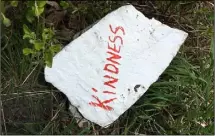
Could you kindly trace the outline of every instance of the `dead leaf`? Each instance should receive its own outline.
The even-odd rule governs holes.
[[[56,33],[56,38],[60,40],[69,41],[71,41],[73,39],[74,31],[73,31],[69,29],[63,28],[65,29],[59,30],[57,30]]]
[[[57,2],[53,1],[47,1],[47,4],[53,7],[57,10],[61,10],[61,8]]]
[[[54,26],[56,28],[61,21],[63,21],[63,20],[65,16],[67,11],[65,10],[61,10],[57,11],[59,10],[55,10],[47,16],[45,20],[45,22],[47,25]]]

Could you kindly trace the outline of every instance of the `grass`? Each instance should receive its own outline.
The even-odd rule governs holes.
[[[214,8],[212,2],[202,1],[195,2],[193,1],[156,1],[154,2],[147,1],[143,2],[132,2],[132,4],[149,18],[153,17],[168,25],[185,31],[189,33],[188,38],[170,65],[161,76],[157,82],[153,84],[150,88],[136,103],[108,128],[105,129],[93,124],[88,128],[78,128],[77,124],[67,109],[67,101],[65,96],[49,84],[45,83],[43,72],[43,65],[38,63],[42,58],[31,58],[22,54],[22,48],[28,46],[28,43],[22,39],[22,30],[21,25],[15,25],[17,22],[21,24],[25,23],[21,13],[23,7],[21,6],[17,9],[13,8],[7,13],[12,22],[12,27],[6,28],[2,25],[1,46],[1,101],[3,109],[1,110],[2,120],[2,134],[100,134],[175,134],[193,134],[210,135],[214,134],[214,108],[213,103],[214,99],[213,84],[213,72],[214,62],[212,49],[213,45],[212,39],[213,35],[213,21],[211,17]],[[76,33],[85,28],[116,8],[126,3],[118,1],[116,2],[109,1],[105,2],[72,2],[77,9],[75,13],[73,8],[69,8],[65,16],[53,26],[57,32],[57,39],[64,44],[68,43]],[[19,12],[18,16],[13,16],[13,12]],[[33,30],[37,26],[32,26]],[[65,35],[70,36],[65,38]]]

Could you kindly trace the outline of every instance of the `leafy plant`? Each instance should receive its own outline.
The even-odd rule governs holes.
[[[23,54],[26,55],[35,55],[42,56],[46,65],[50,67],[52,66],[52,59],[55,54],[61,50],[61,45],[59,44],[54,44],[52,39],[54,35],[54,31],[50,28],[45,28],[42,33],[42,39],[41,39],[37,37],[36,36],[35,32],[33,32],[25,25],[23,25],[23,30],[24,32],[23,39],[28,39],[31,44],[33,45],[33,48],[24,48],[23,50]]]
[[[28,47],[23,49],[23,54],[26,55],[31,55],[34,57],[39,58],[43,58],[44,61],[47,66],[50,67],[52,66],[52,60],[55,53],[59,52],[61,48],[61,45],[57,43],[55,39],[54,38],[54,30],[51,28],[46,28],[44,24],[43,17],[42,19],[43,13],[47,2],[46,0],[40,1],[42,0],[36,0],[32,1],[28,1],[23,3],[26,4],[26,8],[27,6],[26,12],[24,12],[25,17],[30,24],[36,24],[37,27],[35,31],[30,30],[28,26],[25,24],[23,24],[23,39],[27,39],[29,42],[33,47]],[[3,24],[7,27],[11,26],[11,22],[1,11],[1,13],[3,20]],[[18,7],[18,1],[10,1],[10,5],[14,7]],[[61,3],[64,7],[68,7],[68,3],[66,2],[61,1]],[[37,19],[37,21],[34,20]]]
[[[11,6],[16,7],[18,6],[18,1],[12,1],[10,2]]]
[[[67,9],[69,7],[69,3],[65,1],[60,1],[60,7],[61,5],[63,9]]]
[[[26,18],[31,24],[35,19],[35,17],[39,18],[39,17],[44,11],[45,6],[47,1],[38,1],[34,0],[36,1],[28,1],[27,4],[28,9],[27,10]]]
[[[7,27],[9,27],[11,24],[10,18],[9,20],[1,11],[1,13],[3,20],[3,24]]]

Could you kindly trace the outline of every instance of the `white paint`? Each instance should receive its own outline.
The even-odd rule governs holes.
[[[53,64],[52,68],[45,67],[45,77],[46,81],[52,83],[54,86],[67,95],[72,105],[76,106],[81,114],[87,119],[103,127],[111,124],[143,95],[153,82],[154,83],[167,67],[187,37],[188,34],[180,30],[171,28],[153,19],[146,18],[142,13],[138,11],[131,5],[126,5],[107,15],[91,28],[69,44],[56,55],[53,60]],[[121,31],[116,34],[122,36],[124,44],[121,48],[120,54],[122,58],[119,60],[120,66],[118,66],[119,70],[118,76],[112,75],[120,80],[116,83],[116,90],[115,88],[116,95],[112,94],[105,94],[101,92],[104,90],[110,90],[108,87],[104,86],[104,75],[108,73],[103,70],[104,66],[107,62],[108,36],[113,36],[109,27],[110,23],[113,27],[120,26],[124,27],[125,31],[125,35],[123,37]],[[103,100],[117,97],[117,99],[107,104],[115,110],[107,111],[99,107],[94,107],[88,104],[91,101],[95,101],[91,95],[96,95]],[[138,84],[142,84],[144,88],[140,87],[136,93],[133,88]],[[93,92],[91,88],[99,89],[97,93]]]

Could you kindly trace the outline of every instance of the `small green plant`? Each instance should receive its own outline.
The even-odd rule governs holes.
[[[47,1],[28,1],[27,4],[27,9],[26,18],[31,24],[35,19],[36,16],[39,20],[39,17],[44,11],[45,6]]]
[[[10,4],[11,6],[16,7],[18,6],[18,1],[11,1]]]
[[[11,26],[11,22],[10,19],[5,16],[4,12],[5,12],[4,2],[5,1],[1,2],[1,13],[3,24],[7,27]],[[16,7],[18,6],[18,1],[11,1],[10,4],[11,6]]]
[[[24,36],[23,34],[23,39],[28,39],[30,44],[34,45],[33,46],[33,48],[24,48],[23,50],[23,54],[26,55],[35,55],[43,58],[44,61],[47,66],[50,67],[52,66],[52,60],[55,53],[59,52],[61,48],[61,45],[55,43],[53,38],[54,36],[54,30],[50,28],[43,28],[41,33],[37,33],[33,32],[24,24],[23,26]],[[46,6],[46,1],[28,1],[27,4],[28,9],[27,10],[26,19],[31,23],[35,20],[35,16],[38,20],[39,23],[39,18],[42,14],[44,12],[45,4]],[[40,37],[42,38],[39,38]]]
[[[6,27],[8,27],[12,24],[11,23],[10,19],[9,19],[1,12],[3,23]]]
[[[30,24],[36,24],[37,28],[36,27],[36,31],[32,31],[24,22],[23,25],[23,39],[27,39],[32,46],[23,49],[23,54],[27,56],[27,55],[31,55],[34,57],[38,58],[42,58],[44,63],[49,67],[53,66],[52,65],[52,60],[54,55],[61,50],[61,45],[57,43],[55,39],[54,38],[54,30],[51,28],[46,28],[44,24],[43,15],[43,14],[47,1],[45,0],[43,1],[36,0],[32,1],[27,1],[23,3],[28,8],[24,12],[25,17]],[[3,12],[1,12],[3,23],[6,27],[10,27],[11,23],[10,19],[5,16]],[[18,7],[18,1],[10,1],[11,2],[9,4],[13,7]],[[68,3],[63,1],[61,1],[61,5],[65,8],[69,7],[68,6]],[[1,3],[1,7],[3,5],[4,8],[4,3]]]
[[[67,9],[69,7],[69,3],[65,1],[60,1],[60,5],[63,9]]]
[[[36,32],[32,32],[26,25],[23,25],[23,30],[24,32],[23,39],[28,39],[29,41],[33,46],[33,48],[24,48],[23,50],[23,54],[26,55],[34,55],[43,57],[43,59],[47,66],[51,67],[52,65],[52,59],[55,54],[61,50],[61,46],[62,45],[53,43],[53,39],[52,39],[54,35],[54,31],[50,28],[45,28],[42,33],[42,39],[38,38],[35,33]]]

